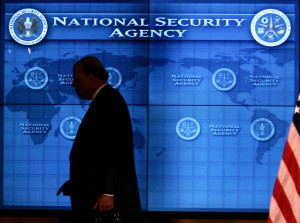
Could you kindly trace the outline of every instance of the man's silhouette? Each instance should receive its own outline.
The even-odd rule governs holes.
[[[103,213],[115,209],[119,211],[122,219],[122,223],[126,223],[143,222],[140,211],[140,203],[134,163],[133,140],[131,122],[127,106],[122,96],[107,83],[108,74],[97,58],[89,56],[80,60],[74,65],[73,72],[74,79],[72,85],[81,99],[91,99],[92,101],[88,110],[83,119],[76,135],[70,155],[70,179],[58,190],[57,194],[63,193],[71,196],[71,200],[74,222],[80,222],[84,223],[93,222],[94,210],[98,210]]]

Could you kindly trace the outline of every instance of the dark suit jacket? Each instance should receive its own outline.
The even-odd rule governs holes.
[[[81,123],[70,154],[70,172],[71,192],[72,210],[91,209],[101,193],[115,195],[115,205],[121,212],[125,212],[129,209],[140,210],[140,203],[134,163],[133,139],[131,122],[127,106],[121,95],[108,84],[99,93],[91,104]]]

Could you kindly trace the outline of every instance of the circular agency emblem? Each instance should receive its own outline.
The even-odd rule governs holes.
[[[63,136],[68,139],[75,139],[76,135],[80,125],[81,121],[80,119],[74,116],[69,116],[62,121],[60,125],[60,131]]]
[[[178,135],[181,139],[188,140],[192,140],[196,138],[200,133],[200,124],[195,119],[190,117],[185,117],[187,118],[183,118],[177,123],[176,127],[176,131]]]
[[[230,90],[235,86],[236,82],[236,77],[235,73],[231,70],[227,68],[221,68],[217,70],[213,73],[212,80],[214,87],[221,91],[226,91]]]
[[[26,8],[28,9],[24,9],[20,10],[14,14],[11,18],[9,22],[9,30],[10,34],[15,41],[23,45],[32,45],[36,44],[42,40],[45,36],[47,32],[48,28],[48,25],[46,19],[43,14],[38,11],[34,9]]]
[[[47,85],[48,81],[48,76],[47,72],[43,69],[38,67],[33,67],[26,72],[24,77],[25,83],[30,89],[37,90],[44,88]]]
[[[291,26],[290,22],[288,18],[285,14],[278,10],[272,9],[266,9],[256,14],[252,20],[251,25],[251,31],[252,35],[257,42],[265,46],[274,47],[272,46],[277,46],[281,44],[286,41],[290,34],[291,30]]]
[[[273,123],[268,119],[264,118],[257,118],[251,125],[250,130],[252,137],[259,141],[266,141],[273,137],[273,136],[275,132],[275,127]]]
[[[108,80],[107,82],[115,89],[116,89],[121,85],[122,81],[122,76],[120,72],[120,71],[115,68],[111,67],[106,67],[108,68],[105,68],[109,75]]]

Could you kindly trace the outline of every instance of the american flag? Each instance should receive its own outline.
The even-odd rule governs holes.
[[[294,116],[290,128],[287,141],[285,146],[277,177],[273,191],[273,194],[271,199],[268,223],[300,223],[300,93],[299,95],[297,104],[295,108]]]

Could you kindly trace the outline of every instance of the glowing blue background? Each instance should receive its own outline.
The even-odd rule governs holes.
[[[64,4],[6,4],[7,20],[16,11],[23,8],[34,8],[48,15],[58,13],[106,13],[118,15],[118,13],[137,13],[153,17],[175,13],[178,17],[193,16],[198,13],[215,14],[237,14],[246,15],[247,20],[239,37],[232,27],[230,32],[223,28],[214,32],[210,28],[189,30],[190,36],[183,40],[173,39],[169,41],[154,39],[132,40],[112,40],[107,38],[108,29],[101,30],[99,39],[85,39],[90,33],[79,33],[72,29],[72,35],[63,35],[63,29],[54,34],[55,29],[50,26],[48,35],[41,43],[29,47],[20,45],[11,39],[7,30],[5,30],[4,73],[1,78],[4,82],[3,108],[4,112],[3,147],[3,207],[65,208],[70,206],[69,198],[55,195],[58,188],[69,176],[69,154],[73,141],[65,138],[59,133],[59,125],[64,118],[72,115],[82,118],[87,110],[89,102],[78,99],[72,87],[59,85],[57,74],[72,74],[72,67],[75,61],[88,54],[98,57],[105,67],[115,67],[122,73],[123,81],[119,89],[129,106],[134,132],[135,159],[142,205],[143,210],[156,211],[267,211],[274,183],[292,115],[298,89],[299,77],[296,63],[298,48],[294,31],[295,17],[295,4],[234,4],[184,3],[163,3],[152,0],[150,4],[142,3]],[[283,11],[291,19],[292,33],[288,41],[280,46],[272,48],[261,46],[252,38],[249,25],[253,16],[260,11],[271,7]],[[266,142],[258,142],[250,135],[250,126],[254,120],[261,117],[268,118],[275,124],[276,132],[272,139]],[[237,75],[237,83],[231,91],[221,92],[214,87],[211,79],[214,71],[223,67],[230,68]],[[185,117],[193,117],[199,122],[201,129],[199,136],[191,141],[185,141],[178,137],[175,127],[178,121]],[[49,77],[49,82],[43,90],[34,91],[25,86],[24,77],[27,70],[35,66],[45,69]],[[276,87],[254,87],[249,80],[249,74],[268,75],[278,75],[281,79]],[[23,135],[20,129],[20,123],[47,123],[52,127],[46,135]],[[237,136],[212,136],[210,124],[235,124],[241,127]],[[189,75],[198,74],[203,77],[197,87],[174,86],[171,75]]]

